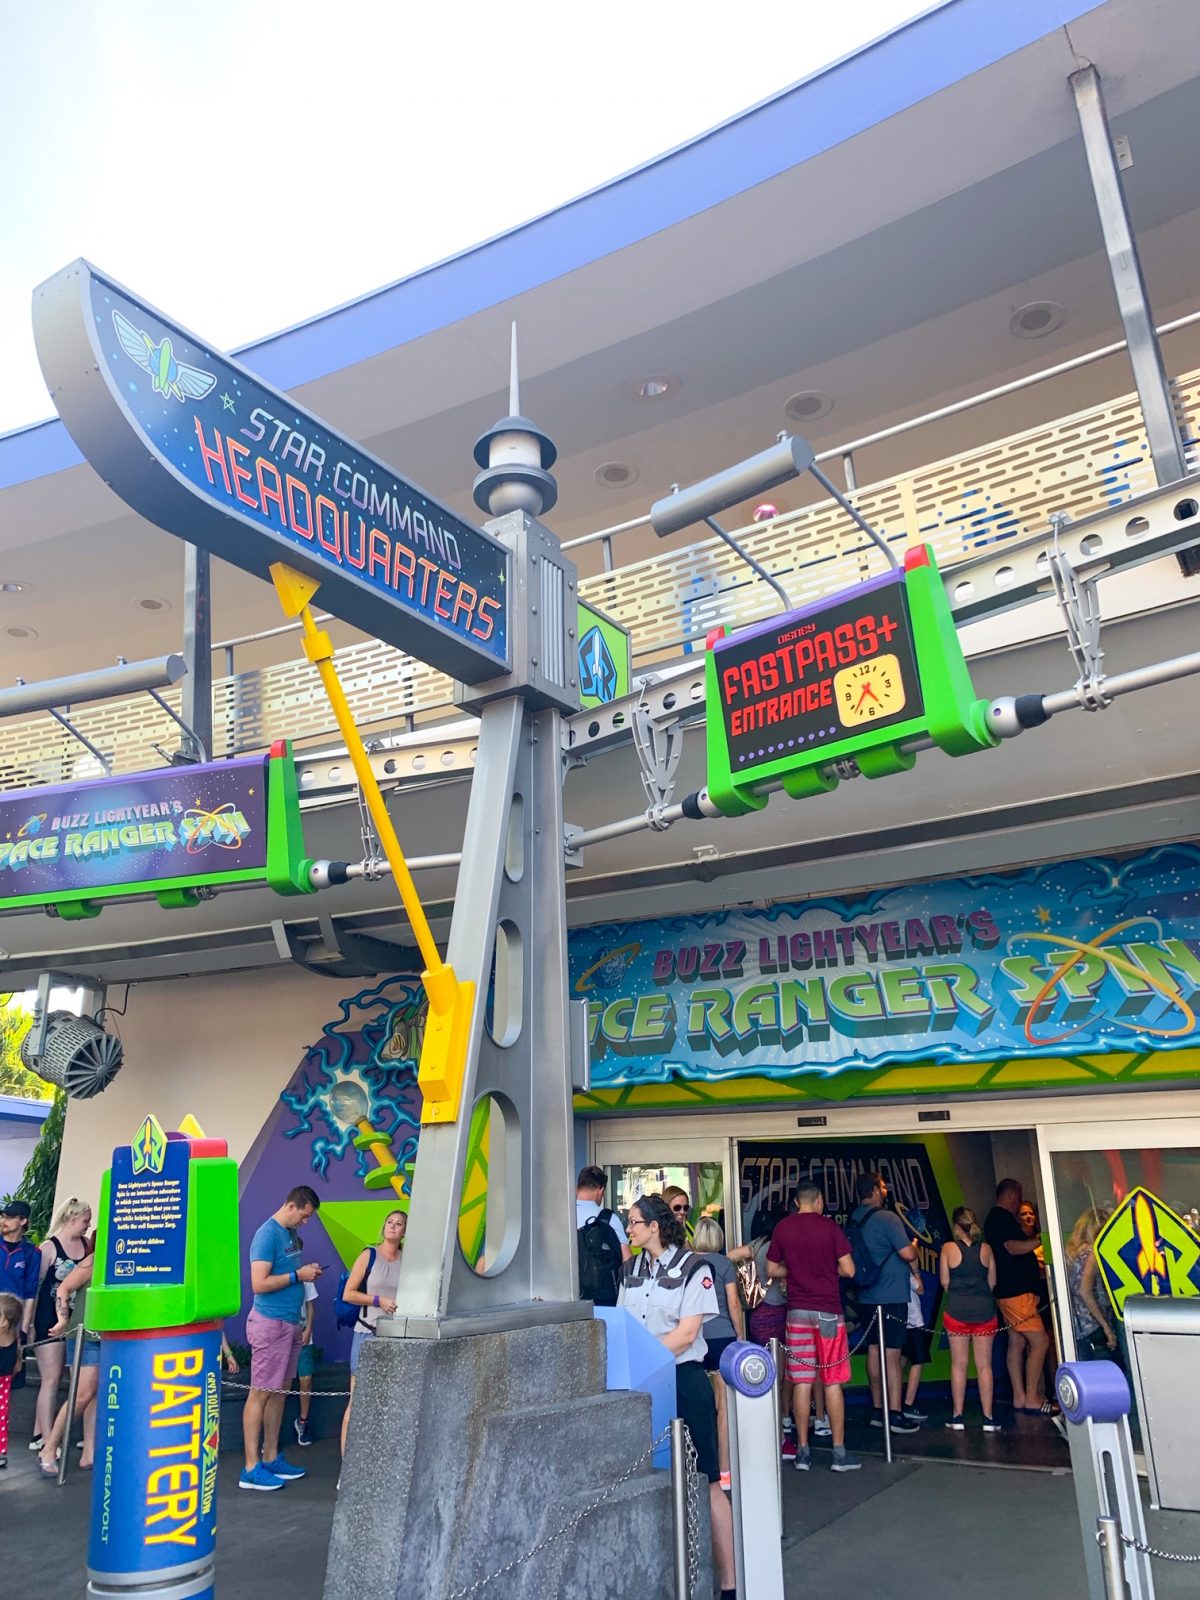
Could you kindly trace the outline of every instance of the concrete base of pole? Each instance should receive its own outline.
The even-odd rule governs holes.
[[[650,1467],[650,1399],[642,1393],[607,1392],[604,1324],[588,1320],[445,1339],[375,1338],[362,1351],[328,1561],[324,1600],[361,1600],[365,1572],[378,1600],[446,1600],[511,1563],[520,1563],[479,1590],[481,1600],[539,1600],[542,1596],[587,1595],[590,1600],[670,1600],[672,1590],[670,1475]],[[710,1572],[707,1484],[700,1484],[702,1579]],[[645,1455],[636,1473],[600,1500],[600,1495]],[[519,1559],[571,1523],[570,1530],[524,1562]]]

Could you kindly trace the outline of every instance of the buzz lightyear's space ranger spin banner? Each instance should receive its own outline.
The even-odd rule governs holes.
[[[799,904],[585,929],[571,935],[572,992],[588,1001],[594,1087],[688,1079],[709,1081],[741,1074],[781,1078],[914,1060],[943,1062],[1168,1049],[1200,1044],[1196,998],[1200,990],[1200,851],[1188,844],[1126,858],[1071,861],[1024,871],[876,891],[851,900],[816,899]]]

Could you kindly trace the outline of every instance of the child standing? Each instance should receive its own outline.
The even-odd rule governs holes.
[[[10,1392],[20,1350],[18,1339],[24,1308],[21,1300],[12,1294],[0,1293],[0,1470],[7,1467]]]
[[[316,1354],[312,1341],[315,1304],[318,1294],[316,1283],[309,1282],[304,1285],[305,1292],[303,1337],[298,1359],[299,1414],[294,1423],[298,1444],[307,1447],[312,1443],[309,1422],[314,1374],[316,1369]]]

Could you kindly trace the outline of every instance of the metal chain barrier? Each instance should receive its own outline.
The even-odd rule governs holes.
[[[1126,1534],[1122,1531],[1119,1535],[1122,1543],[1141,1554],[1164,1561],[1183,1564],[1200,1564],[1200,1554],[1185,1554],[1161,1550]]]
[[[223,1387],[249,1392],[255,1390],[262,1393],[288,1395],[298,1395],[302,1392],[298,1388],[269,1388],[235,1381],[231,1378],[222,1376]],[[337,1397],[348,1398],[351,1390],[321,1390],[311,1389],[306,1393],[313,1397]]]
[[[689,1600],[696,1600],[699,1582],[700,1560],[699,1531],[699,1495],[698,1454],[689,1431],[685,1423],[683,1430],[685,1445],[685,1473],[687,1508],[687,1576]]]
[[[583,1519],[605,1502],[618,1487],[633,1478],[658,1447],[669,1438],[670,1431],[669,1424],[653,1439],[651,1443],[623,1474],[610,1484],[586,1506],[571,1515],[565,1524],[522,1555],[515,1558],[501,1567],[463,1588],[450,1591],[445,1600],[467,1600],[493,1582],[509,1574],[538,1555],[574,1530]],[[690,1460],[695,1461],[695,1451],[690,1450]]]

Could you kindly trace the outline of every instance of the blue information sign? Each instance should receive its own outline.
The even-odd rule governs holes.
[[[157,1288],[184,1283],[190,1149],[187,1139],[165,1137],[153,1118],[147,1118],[131,1145],[114,1150],[109,1193],[108,1238],[106,1283],[110,1286],[152,1285]]]
[[[147,1337],[104,1335],[101,1344],[91,1531],[88,1552],[89,1576],[100,1591],[111,1585],[128,1591],[130,1574],[154,1575],[156,1593],[165,1589],[167,1580],[195,1577],[195,1587],[184,1590],[194,1600],[210,1595],[216,1528],[216,1497],[220,1415],[219,1326]]]
[[[505,546],[396,474],[391,468],[79,260],[39,287],[34,296],[34,328],[39,358],[56,407],[77,445],[114,490],[149,521],[264,579],[272,563],[285,562],[319,582],[322,608],[468,683],[480,683],[508,669],[507,591],[510,554]]]

